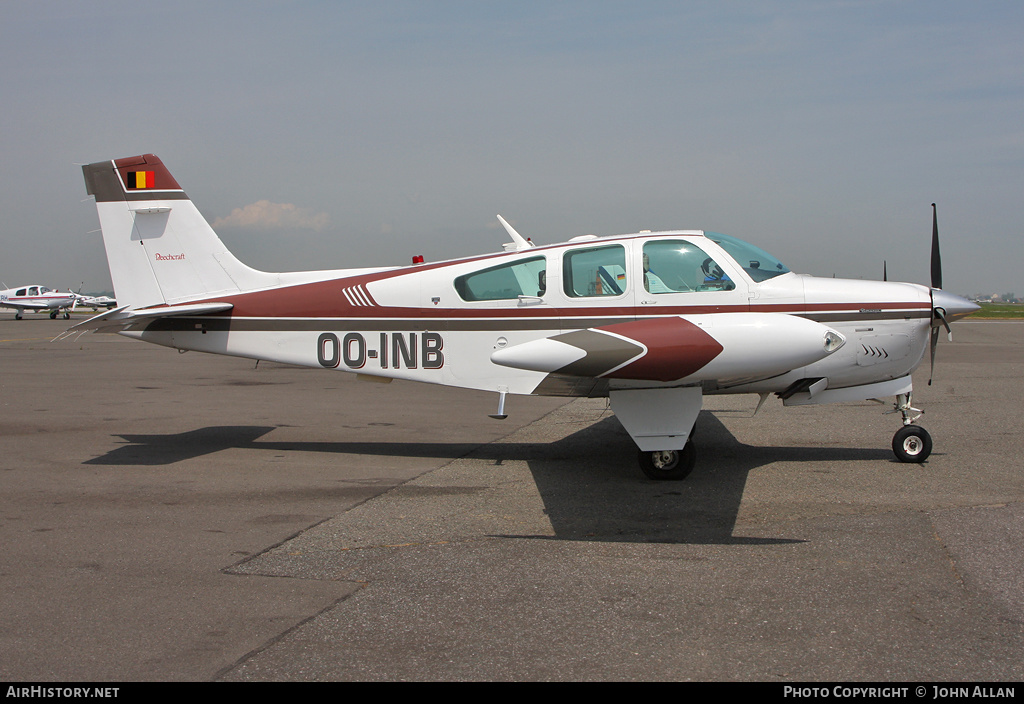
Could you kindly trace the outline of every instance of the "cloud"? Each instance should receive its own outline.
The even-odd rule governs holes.
[[[273,203],[267,200],[260,200],[240,208],[236,208],[226,217],[218,217],[213,223],[213,227],[254,227],[264,229],[310,229],[321,232],[329,223],[329,216],[323,212],[316,213],[308,209],[298,207],[289,203]]]

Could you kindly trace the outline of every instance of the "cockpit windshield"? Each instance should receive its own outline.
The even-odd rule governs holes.
[[[790,272],[788,268],[773,256],[755,246],[731,236],[710,232],[705,232],[705,236],[723,248],[744,270],[756,283]]]

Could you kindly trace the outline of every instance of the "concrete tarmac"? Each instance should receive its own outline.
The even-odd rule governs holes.
[[[697,427],[698,467],[685,482],[652,482],[639,473],[634,446],[601,400],[510,397],[506,421],[493,421],[497,395],[411,383],[367,384],[349,375],[169,350],[106,334],[50,343],[68,323],[33,315],[0,317],[0,536],[0,679],[7,681],[568,680],[1016,682],[1024,674],[1024,454],[1020,401],[1024,387],[1024,323],[964,321],[953,325],[955,342],[940,342],[934,385],[928,386],[927,361],[915,378],[915,400],[936,447],[925,465],[898,464],[888,446],[900,420],[872,402],[786,409],[773,399],[753,418],[757,397],[708,397]]]

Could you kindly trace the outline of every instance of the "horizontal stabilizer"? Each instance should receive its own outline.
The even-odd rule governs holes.
[[[65,334],[73,334],[77,332],[119,330],[136,323],[168,317],[199,315],[228,311],[233,308],[233,304],[224,302],[189,304],[151,308],[139,310],[128,310],[129,306],[123,306],[115,308],[88,319],[69,328]]]

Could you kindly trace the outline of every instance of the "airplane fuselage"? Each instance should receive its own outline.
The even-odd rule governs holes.
[[[602,238],[451,261],[349,275],[344,271],[324,272],[320,281],[215,298],[233,305],[230,315],[162,319],[123,333],[166,346],[379,376],[522,394],[606,395],[609,389],[700,383],[705,393],[783,393],[801,379],[826,379],[829,390],[904,378],[919,365],[926,351],[932,314],[929,288],[920,285],[820,278],[786,272],[757,283],[722,247],[696,230]],[[506,366],[492,361],[494,353],[569,332],[662,318],[703,319],[711,336],[726,329],[736,313],[745,314],[750,325],[764,327],[761,341],[726,346],[735,363],[732,375],[707,378],[695,372],[673,379],[671,369],[661,379],[628,379],[597,367],[591,376]],[[659,289],[644,281],[644,251],[669,243],[697,247],[721,268],[721,278]],[[847,344],[821,359],[790,369],[788,361],[758,364],[776,359],[767,346],[784,347],[793,341],[787,317],[815,321],[843,335]],[[611,252],[616,256],[611,283],[596,275],[583,291],[569,275],[574,261]],[[467,292],[475,274],[496,279],[481,286],[511,285],[510,289]],[[540,271],[544,273],[535,290],[526,288]],[[515,279],[517,266],[527,273]]]

